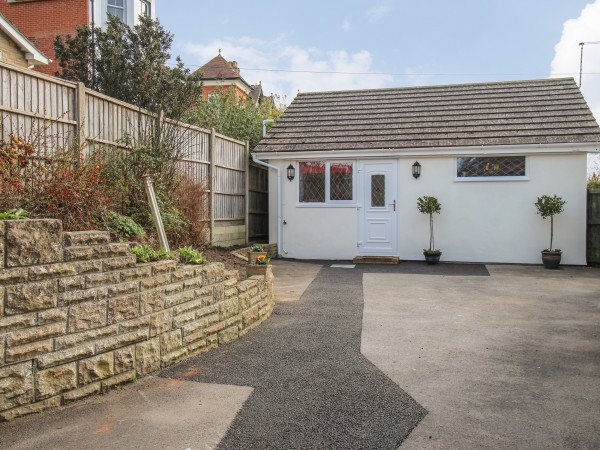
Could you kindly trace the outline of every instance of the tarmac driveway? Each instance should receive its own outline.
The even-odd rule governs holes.
[[[363,278],[364,306],[361,352],[426,409],[428,414],[403,443],[403,448],[600,448],[600,269],[564,267],[556,272],[530,266],[497,266],[487,266],[489,276],[454,276],[417,273],[365,273]]]

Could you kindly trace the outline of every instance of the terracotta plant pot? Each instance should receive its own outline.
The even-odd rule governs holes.
[[[248,264],[255,264],[256,259],[261,256],[265,256],[266,258],[266,252],[253,252],[249,251],[247,252]]]
[[[424,252],[425,260],[428,265],[434,265],[438,263],[440,259],[440,257],[442,253],[441,252],[435,253],[430,253]]]
[[[562,253],[558,252],[542,251],[542,260],[543,264],[546,269],[557,269],[560,263]]]

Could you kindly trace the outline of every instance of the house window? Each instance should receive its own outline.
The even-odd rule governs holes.
[[[121,21],[125,22],[125,9],[124,0],[107,0],[107,13],[110,15],[115,16],[121,20]]]
[[[457,178],[503,178],[508,179],[515,178],[523,178],[527,176],[526,167],[526,156],[492,156],[490,157],[461,157],[457,158],[456,171]]]
[[[299,162],[300,173],[299,180],[299,203],[330,203],[351,202],[354,198],[354,166],[352,162],[344,161],[329,162],[315,161]]]
[[[141,0],[140,1],[140,15],[146,16],[147,17],[151,17],[151,6],[149,1]]]

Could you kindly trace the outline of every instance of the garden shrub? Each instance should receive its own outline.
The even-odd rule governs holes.
[[[171,252],[168,252],[163,248],[158,251],[146,244],[142,244],[131,248],[130,251],[137,256],[137,262],[142,263],[157,261],[162,260],[178,260]]]
[[[204,258],[202,253],[195,249],[191,246],[188,246],[177,249],[180,257],[180,262],[187,264],[195,264],[199,265],[208,263],[208,259]]]
[[[126,238],[136,236],[143,236],[146,234],[144,229],[136,222],[131,218],[112,211],[108,212],[108,223],[110,232],[118,236]]]

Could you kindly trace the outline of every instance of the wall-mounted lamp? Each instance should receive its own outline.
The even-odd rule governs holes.
[[[419,177],[421,173],[421,166],[417,160],[412,166],[412,174],[415,179],[419,178]]]
[[[292,181],[295,177],[295,169],[293,165],[291,163],[287,168],[287,177],[289,181]]]

